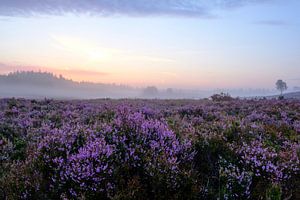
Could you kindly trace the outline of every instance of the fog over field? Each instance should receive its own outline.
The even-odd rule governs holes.
[[[142,88],[132,87],[124,85],[96,83],[88,82],[78,82],[65,78],[62,76],[56,76],[50,73],[44,72],[34,72],[20,72],[10,73],[7,75],[0,75],[0,97],[34,98],[41,99],[45,98],[64,99],[84,99],[107,98],[148,98],[171,99],[178,99],[191,98],[193,99],[206,98],[216,93],[228,93],[234,97],[260,97],[273,95],[279,93],[275,90],[261,89],[226,89],[204,90],[169,88],[158,88],[154,86],[150,86]]]

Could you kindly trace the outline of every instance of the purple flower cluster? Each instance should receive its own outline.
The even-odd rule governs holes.
[[[225,183],[225,188],[226,192],[224,194],[224,199],[249,199],[251,194],[250,188],[252,183],[252,173],[251,171],[247,171],[243,168],[241,169],[236,165],[227,161],[221,157],[220,160],[220,170],[219,168],[220,177],[225,179],[226,185]]]
[[[104,199],[256,199],[265,198],[267,192],[272,193],[274,184],[283,197],[296,196],[299,191],[300,161],[300,102],[295,100],[240,100],[232,99],[228,101],[194,100],[106,100],[74,101],[3,99],[0,102],[0,192],[4,191],[4,199],[57,199],[61,198]]]
[[[52,187],[58,183],[61,187],[70,183],[74,186],[69,194],[74,195],[80,192],[86,192],[90,191],[108,193],[113,193],[116,184],[115,177],[118,170],[124,171],[125,169],[138,176],[150,177],[156,177],[160,175],[168,176],[167,178],[173,188],[178,187],[176,178],[180,172],[180,163],[192,160],[192,154],[188,154],[191,144],[188,140],[181,142],[176,136],[173,131],[169,130],[166,123],[153,119],[146,119],[144,113],[131,111],[128,107],[122,106],[116,108],[115,118],[108,123],[99,123],[96,121],[92,124],[79,124],[74,125],[64,124],[62,127],[49,130],[45,126],[46,131],[44,136],[38,144],[38,149],[37,156],[41,158],[51,173],[51,183]]]
[[[283,144],[279,152],[275,150],[275,148],[264,146],[261,141],[255,140],[249,144],[243,143],[243,146],[238,149],[237,152],[242,158],[241,162],[247,166],[249,166],[256,176],[261,176],[268,179],[274,183],[279,183],[284,180],[291,178],[291,176],[296,174],[299,170],[299,158],[297,154],[299,150],[299,144],[286,142]]]

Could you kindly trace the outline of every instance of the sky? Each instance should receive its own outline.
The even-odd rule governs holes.
[[[214,89],[219,88],[274,88],[277,79],[284,79],[290,87],[300,86],[300,0],[91,0],[87,1],[75,0],[25,0],[0,0],[0,73],[4,74],[18,70],[37,70],[52,72],[77,81],[86,81],[124,84],[137,87],[152,85],[162,88]]]

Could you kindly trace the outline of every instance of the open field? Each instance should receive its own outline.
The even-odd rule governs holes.
[[[300,166],[299,162],[300,150],[300,101],[292,100],[229,100],[225,101],[195,100],[109,100],[74,101],[4,99],[0,101],[0,190],[1,199],[119,199],[249,199],[300,199]]]

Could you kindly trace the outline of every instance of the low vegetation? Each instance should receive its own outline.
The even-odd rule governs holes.
[[[112,100],[70,101],[6,99],[0,101],[0,199],[300,199],[300,166],[299,162],[300,150],[300,102],[295,100],[243,100],[233,99],[226,95],[222,95],[212,100]]]

